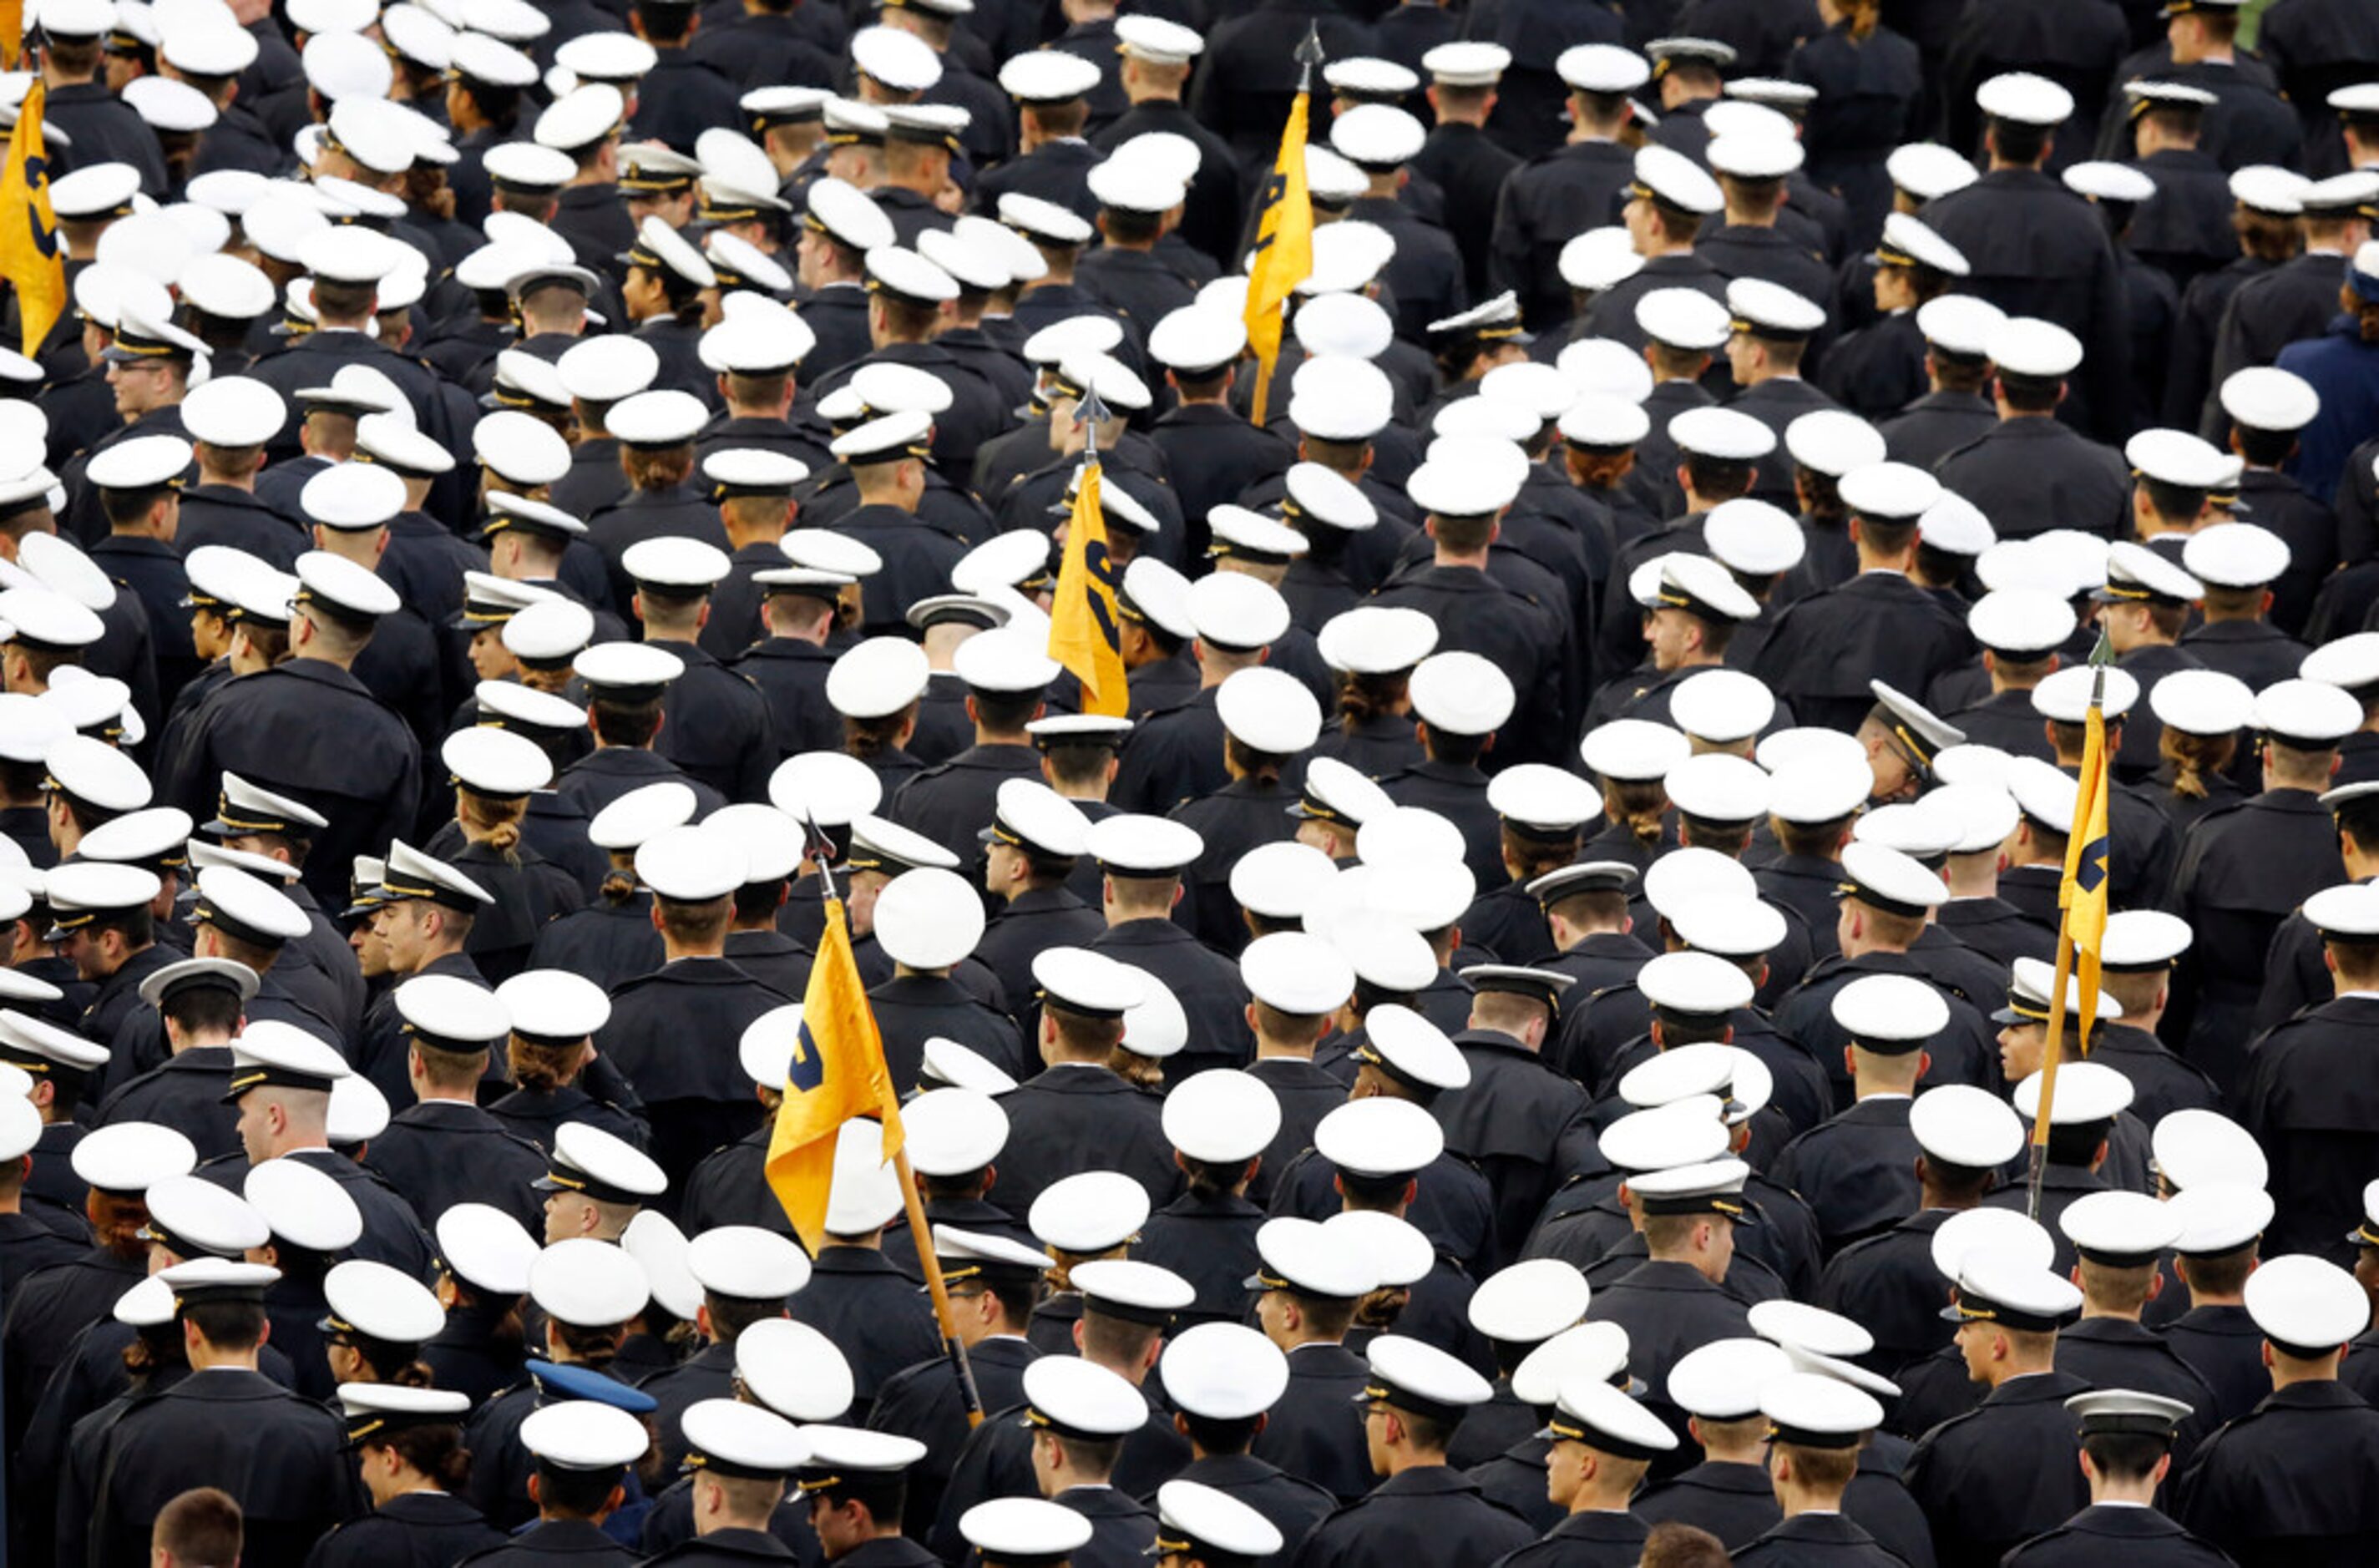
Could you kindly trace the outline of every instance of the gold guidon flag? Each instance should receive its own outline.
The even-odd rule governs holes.
[[[854,960],[843,904],[831,897],[824,902],[825,924],[807,985],[765,1164],[766,1178],[805,1248],[815,1253],[823,1241],[839,1128],[852,1118],[881,1118],[883,1159],[891,1161],[903,1145],[899,1101],[883,1054],[880,1035]]]
[[[1272,178],[1266,191],[1251,262],[1244,317],[1250,345],[1259,364],[1251,416],[1258,425],[1265,421],[1270,384],[1281,344],[1285,306],[1298,284],[1311,274],[1313,217],[1307,182],[1306,163],[1310,70],[1321,55],[1317,39],[1310,35],[1298,54],[1306,68],[1284,130]]]
[[[1093,450],[1082,467],[1051,604],[1047,656],[1074,674],[1080,682],[1081,713],[1119,718],[1129,712],[1127,677],[1120,650],[1117,573],[1109,552],[1102,503],[1101,466]]]
[[[2108,911],[2109,846],[2108,766],[2102,688],[2095,685],[2086,718],[2086,741],[2079,774],[2078,799],[2059,894],[2066,940],[2070,941],[2079,1007],[2076,1017],[2080,1048],[2086,1053],[2099,994],[2101,954]]]
[[[21,353],[33,356],[66,307],[67,288],[49,188],[49,168],[42,130],[46,85],[37,79],[27,91],[9,141],[5,163],[0,163],[0,275],[14,287],[20,320]]]

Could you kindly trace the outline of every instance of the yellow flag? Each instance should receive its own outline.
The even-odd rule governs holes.
[[[1311,274],[1313,222],[1305,168],[1309,94],[1299,90],[1284,130],[1273,176],[1266,192],[1252,260],[1244,318],[1250,346],[1259,360],[1258,393],[1266,392],[1279,350],[1283,329],[1283,308],[1297,285]],[[1265,412],[1261,398],[1254,412],[1260,424]]]
[[[36,80],[27,92],[0,171],[0,276],[13,285],[17,296],[22,332],[21,352],[33,355],[63,311],[68,296],[49,189],[49,167],[43,142],[42,120],[46,85]]]
[[[2067,937],[2072,943],[2075,981],[2080,998],[2079,1043],[2086,1053],[2099,990],[2100,957],[2108,911],[2109,845],[2108,811],[2108,767],[2104,715],[2095,702],[2088,709],[2085,747],[2080,772],[2078,799],[2059,896]]]
[[[1127,679],[1121,655],[1117,603],[1117,573],[1109,555],[1101,499],[1101,466],[1093,455],[1082,469],[1052,602],[1048,657],[1077,675],[1081,690],[1081,712],[1103,717],[1123,717],[1129,712]]]
[[[16,70],[18,66],[24,51],[24,0],[0,0],[0,69]]]
[[[765,1164],[766,1177],[802,1241],[814,1253],[821,1243],[833,1176],[839,1128],[853,1117],[881,1117],[884,1160],[890,1161],[903,1145],[898,1093],[890,1082],[877,1028],[853,957],[843,905],[830,898],[825,903],[825,927],[808,981],[781,1104],[777,1112]]]

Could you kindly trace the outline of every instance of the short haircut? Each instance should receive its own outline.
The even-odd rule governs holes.
[[[1445,549],[1463,553],[1474,553],[1489,546],[1497,519],[1491,516],[1450,517],[1431,513],[1431,524],[1435,540]]]
[[[182,1315],[210,1345],[220,1349],[236,1351],[255,1348],[262,1340],[267,1318],[262,1302],[221,1299],[190,1303],[182,1309]]]
[[[243,1514],[239,1503],[226,1492],[210,1486],[184,1491],[169,1501],[158,1514],[152,1526],[152,1543],[164,1549],[176,1562],[211,1568],[232,1568],[240,1559],[244,1542]]]
[[[1092,1307],[1084,1311],[1081,1319],[1083,1355],[1102,1364],[1136,1364],[1153,1343],[1163,1336],[1162,1327],[1113,1315]]]
[[[1864,541],[1878,553],[1889,555],[1905,551],[1917,538],[1917,522],[1913,519],[1886,519],[1854,513],[1859,522]]]
[[[2102,1477],[2115,1482],[2145,1480],[2153,1473],[2157,1464],[2171,1449],[2170,1439],[2148,1433],[2107,1431],[2088,1434],[2082,1440],[2082,1447]]]
[[[2180,485],[2144,475],[2139,480],[2146,493],[2152,507],[2161,518],[2185,523],[2193,522],[2204,510],[2208,493],[2205,489]]]
[[[1788,1453],[1798,1478],[1817,1490],[1841,1490],[1851,1483],[1858,1469],[1858,1451],[1854,1448],[1818,1447],[1780,1441],[1777,1446]]]
[[[691,902],[657,897],[655,905],[663,933],[682,945],[704,945],[720,938],[731,920],[734,907],[731,897],[723,896],[717,899]]]
[[[986,691],[970,688],[969,695],[974,705],[979,721],[984,728],[1008,733],[1020,730],[1029,723],[1045,700],[1045,694],[1039,690],[1021,693]]]
[[[622,1484],[625,1467],[614,1466],[593,1470],[564,1468],[539,1461],[536,1467],[539,1509],[548,1514],[589,1520],[604,1509],[613,1490]]]
[[[2012,164],[2036,163],[2045,155],[2053,133],[2053,127],[2026,124],[2006,119],[1993,119],[1990,123],[1994,150],[2002,160]]]
[[[318,311],[324,317],[351,318],[370,313],[377,296],[377,285],[368,283],[344,283],[317,279],[313,292],[313,298]]]
[[[174,492],[168,486],[148,486],[129,488],[101,488],[98,492],[101,507],[111,528],[135,525],[144,521],[158,500]]]
[[[1720,458],[1701,453],[1688,452],[1684,455],[1684,464],[1692,486],[1697,495],[1705,499],[1733,499],[1749,494],[1755,478],[1755,466],[1751,462]]]
[[[1064,1435],[1053,1431],[1049,1434],[1059,1446],[1069,1468],[1079,1472],[1105,1477],[1112,1474],[1121,1452],[1124,1441],[1122,1437],[1093,1439]]]
[[[244,1010],[238,992],[217,985],[185,985],[168,994],[160,1006],[160,1011],[189,1033],[228,1032],[235,1029]]]
[[[1120,1043],[1125,1030],[1122,1018],[1095,1017],[1075,1011],[1051,999],[1044,1001],[1044,1013],[1051,1019],[1061,1044],[1076,1055],[1104,1056]]]
[[[2060,399],[2063,379],[2059,377],[2042,377],[2012,373],[2002,368],[1998,371],[1999,393],[2015,411],[2032,414],[2045,414],[2054,411]]]
[[[1443,1451],[1450,1441],[1456,1423],[1436,1416],[1425,1415],[1389,1401],[1390,1405],[1404,1426],[1414,1446],[1424,1451]]]
[[[1709,1532],[1680,1522],[1669,1521],[1654,1526],[1648,1533],[1640,1560],[1640,1568],[1726,1568],[1731,1559],[1721,1541]]]
[[[631,701],[598,696],[589,699],[589,711],[606,743],[639,748],[650,744],[659,730],[663,705],[658,697]]]
[[[1192,1442],[1197,1448],[1211,1455],[1230,1455],[1245,1453],[1254,1440],[1260,1417],[1228,1419],[1211,1418],[1195,1415],[1185,1410],[1179,1413]]]
[[[2193,1293],[2211,1295],[2235,1295],[2240,1291],[2257,1261],[2257,1248],[2252,1243],[2234,1251],[2214,1255],[2180,1255],[2176,1260],[2177,1268]]]

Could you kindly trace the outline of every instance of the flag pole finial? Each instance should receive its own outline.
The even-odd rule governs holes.
[[[1322,63],[1325,57],[1318,31],[1318,23],[1309,21],[1308,31],[1295,52],[1294,57],[1301,66],[1298,90],[1301,94],[1310,90],[1310,79],[1314,67]]]
[[[2115,665],[2116,657],[2109,636],[2102,624],[2096,640],[2086,663],[2093,672],[2091,707],[2103,708],[2107,670]]]
[[[1074,417],[1077,427],[1084,429],[1086,434],[1086,455],[1089,460],[1096,461],[1098,426],[1112,416],[1112,412],[1100,396],[1094,385],[1086,385],[1081,398],[1077,401]]]

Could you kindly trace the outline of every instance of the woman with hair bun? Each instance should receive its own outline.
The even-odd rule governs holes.
[[[462,1422],[471,1404],[466,1394],[397,1382],[366,1381],[341,1383],[337,1393],[362,1482],[372,1501],[371,1512],[335,1527],[319,1540],[307,1559],[307,1568],[448,1568],[464,1558],[503,1543],[505,1538],[461,1496],[471,1456],[462,1444]]]

